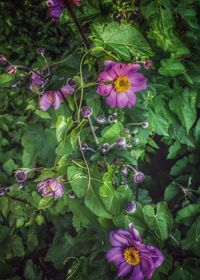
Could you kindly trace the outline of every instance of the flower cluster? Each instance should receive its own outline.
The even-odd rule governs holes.
[[[131,223],[129,226],[129,232],[122,229],[119,229],[110,233],[110,241],[113,247],[113,248],[109,250],[106,256],[108,261],[109,262],[113,262],[118,269],[117,276],[119,277],[128,276],[130,280],[142,280],[146,278],[151,279],[155,270],[163,263],[164,257],[160,250],[153,246],[142,243],[141,238],[138,232]]]
[[[97,93],[103,96],[106,96],[106,101],[109,106],[113,108],[118,107],[121,109],[126,107],[131,108],[136,102],[136,93],[143,90],[147,89],[147,80],[142,74],[137,72],[142,68],[139,64],[124,64],[106,60],[104,64],[104,70],[99,76],[98,80],[100,83],[97,88]]]

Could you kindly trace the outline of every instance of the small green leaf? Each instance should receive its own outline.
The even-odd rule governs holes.
[[[176,221],[178,223],[184,224],[190,226],[194,221],[200,214],[200,203],[196,203],[198,204],[190,204],[183,208],[179,210],[177,214]]]
[[[50,197],[45,197],[41,199],[39,203],[38,210],[42,210],[50,208],[54,201],[53,197],[49,196]]]

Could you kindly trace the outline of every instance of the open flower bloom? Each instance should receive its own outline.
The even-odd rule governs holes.
[[[117,275],[118,277],[129,276],[128,280],[142,280],[146,278],[151,279],[155,270],[163,263],[164,257],[160,250],[153,246],[142,243],[142,241],[138,232],[131,223],[129,226],[129,232],[122,229],[117,230],[110,233],[110,241],[113,247],[113,248],[109,250],[106,256],[108,261],[109,262],[113,262],[118,269]]]
[[[37,186],[39,191],[41,192],[43,196],[51,196],[57,199],[63,196],[64,192],[64,186],[61,181],[59,176],[58,178],[54,179],[47,179],[43,181]]]
[[[63,11],[65,7],[64,2],[64,0],[47,0],[46,3],[49,9],[49,12],[51,17],[53,21],[58,21],[60,17],[60,16]],[[74,3],[76,6],[80,6],[80,1],[78,0],[71,0],[70,2]]]
[[[100,83],[97,88],[97,93],[103,96],[106,96],[106,101],[109,106],[113,108],[118,107],[122,109],[126,107],[130,108],[135,104],[136,100],[136,93],[143,90],[147,89],[147,80],[142,74],[137,72],[142,68],[139,64],[127,64],[117,63],[113,61],[105,61],[104,65],[105,67],[103,72],[99,76],[98,81],[102,83]]]
[[[75,89],[74,87],[67,85],[63,86],[62,86],[60,90],[54,91],[48,91],[43,94],[40,98],[39,105],[41,110],[46,111],[51,107],[52,107],[56,110],[57,110],[62,102],[64,102],[64,98],[68,95],[73,93]]]

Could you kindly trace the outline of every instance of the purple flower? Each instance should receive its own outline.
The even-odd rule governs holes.
[[[85,106],[81,108],[81,113],[82,117],[87,118],[91,116],[93,112],[91,107],[89,106]]]
[[[64,186],[60,179],[60,177],[59,177],[55,179],[47,179],[43,181],[37,186],[39,191],[42,193],[42,196],[51,196],[57,199],[63,196],[64,192]]]
[[[59,21],[59,19],[65,7],[64,2],[63,0],[47,0],[46,3],[49,9],[49,12],[51,17],[53,21]],[[70,0],[70,2],[71,2],[77,6],[80,6],[80,1],[78,0]]]
[[[22,183],[26,181],[27,177],[27,173],[23,170],[17,170],[15,174],[15,177],[18,183]]]
[[[143,182],[145,178],[145,176],[142,172],[138,171],[137,171],[134,176],[134,182],[138,184],[139,184]]]
[[[144,65],[145,69],[149,69],[152,68],[153,63],[152,60],[146,60],[144,63]]]
[[[38,72],[33,72],[31,77],[32,81],[31,79],[30,89],[33,89],[38,86],[42,85],[44,81],[41,76],[39,72],[37,73]]]
[[[17,67],[11,64],[7,66],[6,70],[8,74],[12,74],[11,75],[16,73],[17,71]]]
[[[0,190],[0,197],[5,196],[7,193],[7,189],[3,187],[1,187]]]
[[[117,230],[110,233],[110,241],[113,247],[113,248],[109,250],[106,256],[108,261],[109,262],[113,262],[118,269],[117,276],[120,277],[129,276],[128,280],[142,280],[146,278],[151,279],[155,270],[163,263],[164,257],[160,250],[153,246],[142,243],[142,241],[138,232],[131,223],[129,226],[129,232],[122,229]]]
[[[106,101],[109,106],[113,108],[118,107],[122,109],[126,107],[130,108],[135,104],[136,100],[136,93],[143,90],[147,89],[147,80],[142,74],[137,72],[142,68],[139,64],[127,64],[117,63],[113,61],[105,61],[104,65],[105,67],[104,72],[100,73],[98,81],[102,83],[98,85],[97,89],[97,93],[103,96],[106,96]]]

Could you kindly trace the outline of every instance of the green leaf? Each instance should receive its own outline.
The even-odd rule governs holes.
[[[49,196],[50,197],[45,197],[41,199],[39,203],[38,210],[42,210],[47,209],[51,207],[54,201],[53,197]]]
[[[159,115],[154,113],[153,111],[149,111],[149,121],[151,129],[159,135],[164,136],[169,136],[168,130],[169,128],[169,122]]]
[[[152,51],[149,45],[143,36],[140,32],[135,26],[123,23],[121,24],[114,22],[110,23],[102,24],[96,23],[92,25],[92,38],[96,47],[102,47],[109,51],[114,51],[120,59],[122,59],[126,61],[130,61],[132,56],[138,55],[141,56],[148,56],[148,57],[153,55]]]
[[[9,246],[11,250],[11,251],[15,257],[23,257],[25,254],[24,247],[22,241],[22,239],[17,235],[13,235],[15,236],[12,236],[10,241]]]
[[[11,81],[15,78],[13,76],[9,74],[3,73],[4,74],[0,74],[0,85]]]
[[[182,74],[186,72],[185,66],[181,63],[172,59],[165,59],[161,60],[161,66],[159,70],[159,73],[164,76],[169,76],[174,77],[178,75]]]
[[[70,142],[73,148],[74,149],[79,136],[83,128],[87,123],[87,120],[86,119],[82,119],[82,120],[76,128],[72,130],[70,137]]]
[[[199,257],[200,255],[200,216],[192,225],[189,229],[187,233],[186,238],[181,242],[184,250],[193,250],[195,254],[196,252]]]
[[[150,230],[153,230],[157,236],[158,237],[162,240],[166,240],[169,236],[170,232],[172,228],[173,223],[173,219],[171,214],[169,210],[166,202],[159,202],[157,205],[157,210],[155,213],[155,209],[150,205],[145,205],[143,209],[144,219]]]
[[[168,185],[166,189],[165,188],[164,198],[168,203],[174,201],[176,201],[181,198],[182,192],[179,186],[177,186],[175,182],[173,182],[169,185]]]
[[[11,175],[13,171],[17,169],[18,166],[17,166],[13,160],[14,159],[10,159],[8,160],[3,164],[3,168],[6,172],[7,174]]]
[[[190,226],[199,215],[200,213],[200,203],[196,203],[198,204],[190,204],[183,208],[179,210],[177,214],[176,221],[178,223],[184,224]]]
[[[69,130],[73,125],[73,122],[72,117],[68,117],[67,119],[62,115],[60,115],[57,120],[56,125],[56,135],[58,142],[62,142],[61,141],[65,142],[67,135],[67,134]]]
[[[75,165],[71,166],[70,165],[67,169],[67,173],[68,181],[69,181],[72,188],[72,189],[79,198],[84,197],[87,190],[88,181],[87,177],[82,168],[79,167]]]
[[[178,141],[175,141],[169,148],[169,153],[168,151],[167,159],[174,159],[180,155],[180,150],[181,152],[182,147]]]
[[[175,176],[179,175],[187,168],[188,164],[188,156],[187,158],[186,156],[182,158],[176,162],[173,166],[170,171],[170,175]]]
[[[118,138],[123,130],[123,126],[121,122],[116,122],[118,123],[113,124],[111,127],[107,128],[104,131],[103,129],[102,136],[103,140],[106,142],[112,143],[113,142]]]

